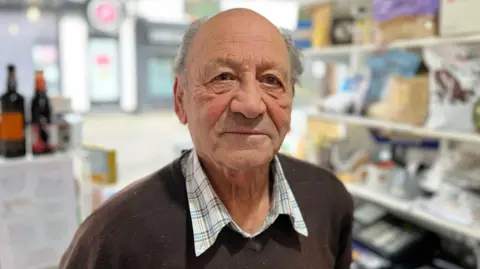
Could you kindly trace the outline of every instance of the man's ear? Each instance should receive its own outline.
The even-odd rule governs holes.
[[[185,91],[184,86],[181,80],[178,76],[175,77],[174,88],[174,106],[175,112],[179,120],[183,125],[187,124],[187,116],[186,114],[184,101],[185,95]]]

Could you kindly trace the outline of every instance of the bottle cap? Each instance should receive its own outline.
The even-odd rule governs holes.
[[[44,77],[44,75],[43,71],[36,71],[35,74],[35,91],[41,92],[45,92],[46,90],[46,85]]]
[[[15,67],[13,64],[9,64],[7,67],[8,71],[7,84],[7,91],[16,91],[16,82],[15,71]]]

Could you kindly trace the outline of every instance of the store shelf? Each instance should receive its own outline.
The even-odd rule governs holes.
[[[348,191],[355,197],[381,206],[392,212],[407,216],[418,225],[427,228],[434,227],[441,230],[453,232],[474,240],[480,241],[480,225],[472,226],[466,226],[449,221],[428,213],[416,206],[414,202],[407,201],[395,198],[394,197],[373,191],[363,186],[349,183],[344,183]]]
[[[413,219],[417,219],[419,223],[425,223],[429,226],[438,227],[445,230],[452,231],[458,234],[460,234],[471,240],[480,241],[480,227],[477,222],[475,226],[468,226],[460,224],[447,220],[441,218],[431,214],[417,207],[413,206],[409,214],[411,215]]]
[[[344,183],[348,191],[355,197],[380,205],[385,208],[391,211],[396,211],[402,213],[409,211],[411,207],[411,203],[391,196],[383,195],[381,193],[375,192],[363,186],[355,184]]]
[[[397,123],[362,117],[358,116],[334,114],[332,113],[317,112],[309,114],[309,117],[317,119],[337,122],[347,124],[362,126],[374,129],[379,129],[408,134],[416,136],[429,138],[450,140],[466,142],[480,143],[480,135],[467,133],[455,132],[436,130],[404,124]]]
[[[480,35],[469,35],[471,36],[452,37],[448,38],[442,37],[437,37],[418,39],[409,39],[396,41],[386,45],[382,46],[376,44],[362,45],[343,45],[320,48],[307,49],[303,51],[304,56],[308,58],[319,58],[333,56],[346,55],[354,53],[365,53],[374,52],[380,49],[392,49],[399,48],[397,49],[420,48],[451,44],[457,44],[480,43]]]

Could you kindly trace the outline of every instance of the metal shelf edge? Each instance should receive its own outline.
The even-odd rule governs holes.
[[[480,242],[480,226],[473,226],[471,227],[448,221],[424,211],[416,206],[414,202],[406,201],[377,193],[359,185],[348,183],[343,183],[347,189],[353,196],[382,206],[389,210],[397,212],[409,216],[419,224],[419,226],[437,226],[444,230],[451,231]]]
[[[384,45],[369,44],[365,45],[340,45],[321,48],[312,48],[303,50],[303,55],[308,58],[314,58],[344,54],[360,53],[373,52],[378,49],[384,48],[389,49],[393,49],[427,47],[450,44],[465,43],[475,43],[480,42],[480,35],[468,35],[470,36],[446,37],[435,37],[416,39],[412,39],[400,40]]]
[[[324,113],[318,112],[309,114],[309,117],[323,120],[332,121],[348,124],[393,131],[406,133],[423,137],[451,140],[476,143],[480,143],[480,135],[467,133],[445,131],[429,129],[424,127],[419,127],[403,124],[367,118],[358,116],[342,115],[338,115],[330,113]]]

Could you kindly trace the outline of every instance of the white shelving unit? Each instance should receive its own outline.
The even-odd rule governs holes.
[[[435,230],[441,230],[464,239],[471,245],[477,255],[477,264],[480,269],[480,224],[477,223],[475,227],[469,227],[446,220],[431,214],[423,210],[414,202],[397,199],[368,189],[359,185],[345,184],[353,196],[374,203],[399,214],[425,228]],[[436,37],[416,39],[401,40],[386,44],[354,45],[345,45],[308,49],[303,51],[304,57],[314,61],[333,62],[342,62],[349,63],[351,70],[357,70],[361,66],[365,55],[392,49],[418,49],[453,44],[473,45],[480,44],[480,34],[475,35],[452,37]],[[439,139],[441,143],[440,151],[448,151],[450,141],[474,143],[480,144],[480,135],[442,130],[434,130],[422,127],[408,125],[357,116],[336,114],[314,111],[310,111],[309,118],[365,127],[366,128],[384,130],[420,137]]]

